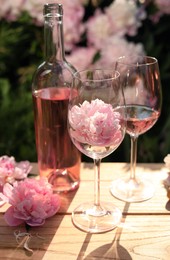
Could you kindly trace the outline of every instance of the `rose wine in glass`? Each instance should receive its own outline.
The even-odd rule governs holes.
[[[161,83],[160,78],[159,68],[157,59],[153,57],[143,56],[134,56],[130,57],[122,57],[118,59],[116,68],[120,72],[121,76],[121,84],[123,88],[124,92],[126,106],[127,122],[127,126],[126,131],[129,135],[131,139],[131,165],[130,163],[131,171],[130,176],[127,178],[119,179],[113,182],[111,188],[111,193],[116,197],[124,201],[131,202],[138,202],[143,201],[149,199],[153,196],[154,192],[154,187],[152,183],[148,180],[142,177],[136,176],[137,147],[137,141],[139,135],[143,134],[153,127],[157,121],[159,117],[161,112],[162,98]]]
[[[113,229],[121,222],[121,211],[111,202],[100,202],[100,167],[101,159],[107,156],[117,149],[124,137],[126,128],[126,112],[123,93],[119,79],[119,74],[117,71],[100,69],[93,70],[89,70],[81,71],[74,74],[72,88],[70,94],[68,117],[68,128],[70,136],[75,146],[84,154],[94,160],[95,173],[94,190],[94,201],[91,202],[87,201],[78,206],[72,213],[72,220],[75,226],[86,232],[93,233],[102,233]]]

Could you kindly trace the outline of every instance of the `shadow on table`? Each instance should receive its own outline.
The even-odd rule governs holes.
[[[76,260],[86,260],[105,259],[120,259],[132,260],[132,258],[128,251],[122,246],[120,244],[120,240],[123,228],[124,227],[117,227],[117,228],[114,239],[113,240],[111,243],[102,245],[102,246],[97,248],[85,257],[84,256],[89,243],[93,235],[88,233],[83,244],[80,252]],[[124,208],[124,212],[128,212],[129,207],[130,203],[126,203]],[[125,223],[126,218],[126,214],[122,219],[122,224]]]

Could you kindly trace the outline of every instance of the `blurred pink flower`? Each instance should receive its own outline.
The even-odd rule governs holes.
[[[123,55],[129,55],[134,54],[145,55],[143,44],[129,39],[125,36],[137,36],[139,28],[148,15],[152,22],[157,23],[163,14],[170,14],[170,0],[147,0],[143,1],[129,0],[117,0],[111,1],[105,5],[104,0],[102,5],[97,1],[81,0],[60,0],[60,2],[63,6],[63,17],[64,27],[63,25],[65,50],[67,54],[67,60],[74,65],[77,70],[85,69],[88,67],[107,67],[112,66],[114,61],[119,57]],[[44,22],[43,13],[43,5],[48,1],[44,0],[0,0],[0,19],[5,18],[6,20],[15,21],[25,12],[29,15],[35,25],[43,26]],[[150,4],[158,8],[157,12],[152,12],[152,15],[148,12]],[[95,2],[96,3],[94,11],[88,13],[90,5]],[[98,58],[97,62],[93,64],[94,56]],[[50,0],[50,3],[56,3],[56,0]]]
[[[108,7],[104,9],[103,13],[99,8],[97,9],[92,17],[90,17],[86,24],[88,42],[98,48],[101,48],[104,44],[105,39],[116,35],[122,36],[126,34],[133,36],[137,34],[137,29],[142,25],[141,20],[142,20],[147,17],[146,16],[145,12],[142,8],[138,8],[135,2],[133,1],[121,0],[117,0],[112,2]]]
[[[66,59],[78,70],[80,70],[88,68],[92,65],[93,61],[93,59],[97,51],[95,48],[91,47],[83,47],[79,48],[74,49],[70,55],[66,55]]]
[[[64,12],[63,19],[64,26],[63,27],[64,35],[65,49],[66,51],[70,51],[74,48],[76,43],[78,43],[81,39],[81,37],[85,29],[84,23],[82,22],[84,15],[84,7],[81,2],[82,1],[76,0],[70,0],[72,1],[67,0],[63,0],[59,2],[62,3]]]
[[[84,31],[85,27],[83,22],[82,22],[84,15],[84,7],[81,0],[60,0],[60,2],[63,6],[64,13],[63,17],[64,27],[63,26],[64,31],[65,47],[66,51],[71,51],[74,46],[74,45],[80,41],[81,36]],[[14,0],[16,1],[8,0],[0,0],[0,18],[5,18],[6,20],[13,21],[17,20],[20,15],[24,12],[27,12],[32,19],[36,26],[43,26],[44,22],[43,11],[43,5],[48,2],[45,0]],[[50,3],[56,3],[56,1],[55,0],[51,0]]]
[[[3,185],[8,182],[12,184],[17,180],[25,179],[30,171],[31,171],[32,167],[29,161],[22,161],[18,163],[16,162],[14,157],[9,157],[5,155],[5,156],[0,157],[0,192],[1,190]]]
[[[158,23],[160,19],[164,14],[169,15],[170,13],[170,0],[155,0],[154,3],[156,5],[157,9],[155,13],[149,15],[149,17],[152,22],[156,24],[157,23]]]
[[[24,0],[14,0],[16,1],[10,0],[0,0],[0,7],[1,5],[0,12],[0,18],[2,17],[9,21],[15,21],[18,17],[22,11],[23,3],[24,5]]]
[[[60,200],[58,195],[53,193],[52,186],[48,182],[47,178],[41,178],[40,180],[32,179],[26,179],[23,181],[15,183],[13,186],[8,183],[4,185],[3,193],[6,197],[11,205],[5,213],[4,217],[7,223],[11,226],[16,226],[21,224],[25,222],[27,224],[31,226],[36,226],[43,225],[46,219],[54,215],[59,210],[60,204]]]
[[[69,120],[71,127],[70,132],[72,137],[78,141],[86,144],[100,146],[98,145],[109,146],[118,143],[122,137],[120,126],[120,122],[121,118],[119,113],[114,111],[111,105],[103,102],[102,100],[97,99],[90,102],[84,101],[80,106],[74,105],[69,111]]]
[[[84,25],[82,21],[84,14],[84,8],[80,0],[60,0],[60,2],[63,6],[63,19],[64,27],[63,25],[64,37],[65,47],[66,51],[70,51],[74,46],[74,45],[80,41],[81,35],[84,31]],[[24,6],[23,9],[29,13],[29,14],[34,20],[36,25],[43,25],[44,21],[43,12],[43,5],[47,2],[44,0],[25,0]],[[50,3],[56,3],[56,1],[55,0],[51,0]]]
[[[97,48],[101,48],[103,45],[103,41],[108,37],[111,35],[111,25],[109,20],[106,14],[102,13],[100,9],[96,9],[96,10],[93,16],[89,18],[89,19],[86,24],[87,34],[88,43],[91,44],[92,44]]]
[[[155,0],[155,3],[160,11],[163,13],[168,14],[170,14],[170,0]]]
[[[100,59],[93,65],[96,67],[106,67],[113,66],[114,62],[121,56],[127,55],[125,56],[140,55],[144,55],[145,53],[143,45],[139,43],[137,44],[132,43],[134,42],[129,42],[123,37],[116,36],[112,36],[105,39],[103,46],[100,53]]]
[[[137,5],[136,1],[118,0],[112,1],[108,6],[103,9],[100,6],[96,7],[96,10],[86,21],[85,16],[86,4],[88,4],[88,0],[61,0],[60,2],[63,6],[64,13],[63,17],[64,27],[63,25],[65,50],[68,53],[67,58],[76,68],[78,70],[87,68],[87,66],[93,66],[93,58],[96,53],[99,53],[98,58],[102,60],[96,65],[102,66],[103,64],[107,67],[110,66],[111,60],[116,58],[121,55],[127,53],[126,46],[129,51],[134,48],[136,53],[142,44],[131,44],[124,36],[124,40],[113,41],[113,37],[119,39],[127,34],[133,36],[137,34],[137,30],[141,25],[142,20],[146,19],[145,5]],[[43,14],[43,6],[46,2],[46,0],[18,0],[14,1],[10,0],[0,0],[1,5],[0,16],[9,20],[16,20],[22,13],[27,12],[32,19],[32,20],[36,25],[43,26],[44,21]],[[168,0],[163,0],[162,6],[165,6]],[[56,3],[56,0],[51,0],[50,3]],[[82,42],[86,44],[82,48]],[[159,0],[157,0],[158,4]]]
[[[25,0],[24,3],[23,7],[23,11],[29,12],[27,13],[29,14],[31,18],[32,17],[35,24],[38,25],[43,25],[44,20],[43,13],[43,5],[47,2],[44,0]]]
[[[110,6],[104,9],[106,13],[109,18],[110,24],[111,29],[112,27],[112,34],[116,34],[117,32],[120,36],[121,35],[127,34],[133,36],[137,34],[137,30],[141,25],[141,20],[142,20],[147,17],[146,16],[145,11],[141,12],[141,9],[139,9],[135,1],[119,0],[115,0],[112,4],[108,5]]]

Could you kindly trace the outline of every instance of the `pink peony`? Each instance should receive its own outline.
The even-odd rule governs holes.
[[[54,215],[58,210],[60,206],[60,200],[58,195],[53,193],[52,186],[48,182],[47,178],[41,178],[40,180],[32,179],[25,179],[24,181],[16,182],[13,186],[8,183],[4,185],[3,193],[6,197],[11,205],[7,210],[4,216],[5,220],[11,226],[16,226],[25,222],[31,226],[38,226],[44,224],[46,219]]]
[[[16,162],[14,157],[13,156],[9,157],[5,155],[1,157],[0,158],[0,186],[2,186],[7,182],[11,183],[12,184],[17,180],[25,179],[32,168],[32,167],[29,161],[22,161],[18,163]]]
[[[114,0],[109,6],[105,8],[105,13],[106,13],[108,17],[110,22],[110,26],[112,29],[112,34],[116,34],[123,35],[127,34],[132,36],[136,36],[138,28],[141,26],[141,21],[146,18],[146,14],[144,10],[143,9],[138,7],[135,1],[119,0]]]
[[[88,43],[93,45],[97,48],[101,48],[103,46],[103,42],[106,38],[110,37],[112,31],[111,30],[111,25],[109,20],[106,14],[101,12],[102,11],[98,8],[95,12],[93,16],[89,18],[87,22],[86,23],[87,35]]]
[[[82,20],[83,20],[84,12],[84,8],[82,4],[79,0],[60,0],[60,2],[63,6],[63,13],[64,11],[63,20],[63,24],[64,22],[63,29],[64,35],[65,49],[68,51],[72,50],[75,44],[80,41],[82,33],[84,32],[84,26]],[[44,21],[43,12],[43,5],[48,1],[44,0],[25,0],[24,2],[23,11],[27,11],[29,14],[33,19],[36,25],[43,25]],[[56,1],[55,0],[51,0],[50,3],[56,3]]]
[[[120,114],[114,111],[111,105],[103,102],[102,100],[97,99],[90,102],[85,101],[79,106],[73,106],[69,112],[69,120],[71,127],[70,132],[72,137],[78,141],[86,144],[100,146],[100,145],[104,146],[108,146],[119,143],[122,138],[120,122]]]
[[[73,1],[67,0],[62,0],[61,2],[63,5],[63,12],[64,10],[63,21],[64,25],[63,26],[64,35],[65,49],[66,51],[70,51],[75,48],[76,43],[77,43],[81,40],[81,36],[84,32],[85,28],[84,27],[84,23],[82,22],[84,15],[84,8],[80,1],[78,0],[71,0]]]
[[[170,1],[168,0],[155,0],[155,3],[161,12],[166,14],[170,14]]]
[[[93,44],[97,48],[101,49],[105,44],[104,42],[107,38],[115,36],[122,36],[127,34],[131,36],[137,35],[138,29],[142,24],[141,21],[146,18],[146,14],[143,8],[138,8],[134,1],[120,0],[115,0],[109,6],[105,8],[103,12],[98,8],[95,11],[93,16],[88,19],[86,23],[87,33],[87,37],[89,44]]]
[[[144,55],[145,53],[143,45],[140,43],[136,44],[132,42],[128,42],[124,37],[114,36],[105,39],[104,44],[102,48],[100,53],[101,57],[100,58],[94,65],[96,68],[99,67],[106,67],[113,66],[115,61],[120,57],[125,55],[126,53],[126,56],[131,56],[135,54],[138,55]]]
[[[80,48],[75,48],[70,55],[67,55],[66,58],[78,71],[84,69],[89,68],[93,62],[93,59],[97,51],[98,50],[92,47],[78,47]]]
[[[16,1],[10,0],[0,0],[0,7],[1,5],[0,12],[0,18],[4,18],[9,21],[13,21],[17,20],[17,19],[22,11],[23,9],[24,1],[26,0],[14,0]]]

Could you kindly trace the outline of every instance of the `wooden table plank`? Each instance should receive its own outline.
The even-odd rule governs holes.
[[[84,259],[88,260],[95,259],[124,259],[129,260],[158,259],[169,260],[170,252],[170,227],[169,223],[170,221],[169,216],[150,216],[146,215],[142,216],[126,216],[119,227],[110,232],[102,234],[87,234],[74,227],[72,223],[69,215],[63,216],[57,215],[47,221],[44,226],[31,229],[30,233],[33,235],[29,245],[34,251],[33,255],[31,256],[24,251],[21,244],[17,245],[13,234],[14,228],[6,228],[6,230],[0,238],[0,250],[3,255],[4,259],[45,259],[43,260],[63,259],[67,260]],[[45,238],[44,240],[37,238],[36,233]]]
[[[62,260],[92,260],[96,259],[147,260],[170,260],[170,203],[166,195],[166,191],[162,184],[163,179],[167,177],[167,170],[163,164],[137,164],[137,173],[146,176],[152,180],[156,188],[155,195],[150,200],[139,203],[126,203],[115,198],[110,194],[109,189],[112,181],[117,178],[129,174],[129,164],[123,163],[103,163],[101,166],[101,201],[112,201],[116,206],[120,208],[123,213],[122,221],[119,227],[109,232],[102,234],[88,234],[79,230],[72,225],[71,218],[71,213],[73,209],[81,203],[89,200],[93,200],[94,190],[94,173],[93,164],[82,163],[81,174],[81,181],[80,188],[76,191],[61,196],[62,204],[59,213],[51,218],[47,219],[45,224],[41,227],[36,227],[29,229],[32,236],[29,245],[34,251],[32,255],[23,249],[23,240],[21,239],[18,245],[13,234],[15,230],[20,230],[20,232],[25,232],[25,226],[13,227],[9,227],[4,220],[3,215],[8,206],[7,204],[0,209],[0,259],[6,260],[34,259],[52,260],[57,259]],[[33,175],[38,173],[37,164],[35,164],[32,171]],[[40,236],[44,239],[38,237]]]
[[[155,188],[155,192],[154,196],[150,199],[146,201],[138,203],[127,203],[119,200],[111,195],[110,191],[110,187],[113,180],[124,176],[129,173],[129,164],[121,163],[104,163],[101,168],[101,201],[112,201],[116,206],[120,208],[123,213],[133,213],[142,212],[150,214],[156,213],[161,214],[169,214],[170,206],[166,193],[166,191],[162,183],[163,180],[167,177],[168,173],[167,169],[164,166],[164,164],[138,164],[137,169],[138,174],[142,177],[149,178],[154,184]],[[71,213],[78,205],[88,200],[93,200],[94,192],[94,170],[92,164],[83,164],[81,171],[81,179],[80,188],[76,192],[70,193],[67,195],[63,195],[62,198],[64,200],[63,205],[60,212],[64,212],[65,203],[67,212]]]
[[[109,191],[112,181],[129,173],[129,164],[123,163],[103,163],[101,167],[101,201],[111,201],[124,213],[133,213],[142,212],[150,214],[156,213],[161,214],[169,214],[170,204],[166,195],[166,191],[161,182],[167,177],[168,172],[164,165],[165,164],[138,164],[137,169],[138,175],[146,177],[150,179],[154,183],[155,187],[155,192],[154,196],[150,199],[146,201],[138,203],[127,203],[119,200],[113,197]],[[79,204],[84,202],[88,200],[93,200],[94,194],[94,173],[93,164],[82,163],[81,172],[81,181],[79,189],[77,191],[66,194],[60,195],[62,202],[60,212],[63,213],[71,213]],[[38,169],[37,164],[33,164],[33,168],[32,173],[37,174]],[[0,212],[6,212],[7,205],[3,206],[5,207],[0,208]]]

